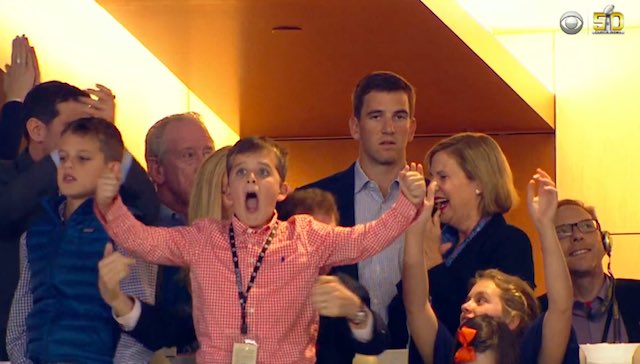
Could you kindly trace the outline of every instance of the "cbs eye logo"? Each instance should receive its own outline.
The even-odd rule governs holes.
[[[568,11],[561,15],[560,22],[560,27],[564,33],[572,35],[579,33],[582,28],[583,28],[584,22],[580,14],[574,11]]]

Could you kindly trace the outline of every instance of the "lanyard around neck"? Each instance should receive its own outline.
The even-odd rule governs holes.
[[[241,326],[240,330],[242,335],[246,335],[248,332],[248,328],[246,316],[246,305],[249,293],[254,284],[256,278],[267,250],[269,247],[275,235],[278,225],[278,221],[276,221],[259,254],[255,264],[250,278],[246,290],[244,290],[242,282],[241,271],[239,265],[239,260],[237,252],[234,229],[232,224],[229,225],[229,239],[236,278],[236,282],[241,311]]]
[[[447,251],[443,257],[444,259],[444,264],[448,267],[452,265],[454,261],[466,245],[482,230],[487,223],[491,220],[492,216],[488,216],[481,218],[471,231],[469,235],[461,242],[457,242],[448,252]],[[458,233],[456,229],[455,234],[456,239]],[[441,241],[444,243],[450,241]],[[446,239],[443,233],[443,238]]]
[[[600,342],[603,343],[608,343],[609,332],[612,320],[613,318],[613,343],[622,343],[621,327],[621,323],[619,313],[619,308],[617,302],[613,296],[612,299],[609,303],[609,307],[607,311],[607,315],[603,332]]]

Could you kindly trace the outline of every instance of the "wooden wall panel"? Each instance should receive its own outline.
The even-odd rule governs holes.
[[[514,182],[521,198],[521,201],[506,217],[509,222],[525,230],[531,239],[534,247],[534,256],[536,267],[536,281],[538,286],[537,293],[544,292],[542,277],[541,254],[535,229],[529,219],[526,206],[526,187],[529,179],[538,166],[546,170],[555,177],[555,138],[553,134],[518,134],[516,135],[497,135],[493,136],[500,145],[509,161],[514,175]],[[298,187],[346,168],[357,158],[358,146],[356,142],[349,139],[335,139],[331,140],[320,140],[278,141],[289,150],[289,173],[287,178],[291,187]],[[408,146],[408,160],[421,162],[429,148],[443,137],[418,137]]]

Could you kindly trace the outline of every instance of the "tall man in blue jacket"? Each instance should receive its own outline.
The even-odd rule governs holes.
[[[414,137],[416,126],[414,115],[415,105],[414,87],[401,77],[391,72],[375,72],[367,75],[358,82],[352,96],[353,114],[348,122],[352,137],[359,142],[358,160],[345,170],[306,186],[318,188],[331,192],[335,196],[340,214],[340,226],[351,226],[376,219],[392,206],[400,193],[399,189],[398,174],[406,164],[406,146]],[[382,316],[389,326],[392,348],[406,348],[408,337],[402,299],[398,294],[397,286],[400,282],[403,236],[379,254],[356,265],[343,266],[334,268],[333,273],[341,272],[353,277],[369,290],[371,301],[371,308]],[[318,351],[318,363],[348,362],[347,356],[329,348],[338,346],[334,339],[340,326],[334,321],[321,316],[318,347],[327,349]]]

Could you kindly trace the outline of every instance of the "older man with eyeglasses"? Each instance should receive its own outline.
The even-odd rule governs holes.
[[[572,280],[574,297],[573,314],[573,324],[579,344],[640,342],[640,310],[636,309],[640,301],[640,281],[627,279],[615,279],[610,269],[611,249],[611,241],[607,232],[602,229],[593,207],[587,206],[581,201],[565,199],[559,202],[555,218],[556,230]],[[602,260],[606,254],[609,258],[609,268],[606,274],[603,269]],[[540,298],[543,310],[547,307],[546,294]]]

